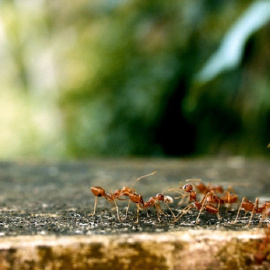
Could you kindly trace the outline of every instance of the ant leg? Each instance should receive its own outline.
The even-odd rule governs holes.
[[[263,212],[259,223],[258,227],[261,227],[263,222],[267,222],[267,227],[270,228],[269,225],[267,217],[268,217],[270,213],[268,207],[265,212]]]
[[[204,205],[203,205],[200,210],[198,215],[196,219],[196,224],[199,224],[200,223],[199,218],[203,209],[204,209]]]
[[[175,199],[177,199],[181,198],[181,199],[177,204],[178,206],[183,204],[185,200],[186,196],[178,196],[180,197],[175,197]]]
[[[130,205],[131,200],[129,198],[129,200],[126,212],[125,218],[122,220],[125,220],[127,218],[128,212]]]
[[[130,205],[131,200],[129,198],[129,200],[126,212],[125,217],[121,218],[121,220],[125,220],[127,218],[128,212]]]
[[[261,227],[262,226],[262,222],[266,219],[266,217],[262,217],[261,216],[260,221],[258,225],[258,227]]]
[[[169,203],[165,203],[168,208],[171,212],[171,213],[175,220],[176,217],[170,206],[167,204]]]
[[[160,215],[165,215],[165,214],[162,210],[159,204],[157,203],[155,204],[157,215],[158,220],[160,223],[161,219],[160,221]]]
[[[260,199],[256,198],[254,206],[251,212],[251,215],[247,226],[248,228],[252,220],[254,213],[256,213],[257,208],[258,209],[259,200]]]
[[[97,203],[98,198],[99,197],[95,196],[95,201],[94,206],[93,213],[89,214],[89,216],[94,216],[95,214]]]
[[[228,189],[226,192],[226,194],[228,198],[228,202],[230,205],[231,192],[232,188],[230,185]]]
[[[139,221],[139,213],[140,209],[137,203],[137,220],[133,223],[138,223]]]
[[[146,208],[146,213],[148,218],[150,218],[150,216],[147,209]]]
[[[220,205],[220,200],[218,204],[218,208],[217,217],[219,221],[221,218],[222,218],[219,213]]]
[[[116,202],[116,199],[112,200],[114,201],[115,206],[118,220],[120,220],[119,214],[119,210]]]
[[[199,218],[202,212],[205,207],[206,201],[208,200],[206,200],[209,195],[211,192],[208,192],[204,197],[202,201],[202,204],[198,215],[196,219],[196,224],[199,224]]]
[[[160,221],[160,215],[158,209],[156,204],[156,206],[157,218],[160,223],[161,219]]]
[[[252,211],[251,214],[249,221],[247,225],[248,228],[249,226],[250,225],[254,214],[254,212],[253,211],[255,207],[255,205]]]
[[[161,208],[162,207],[158,204],[156,204],[156,207],[160,210],[158,210],[161,215],[167,216],[163,211]]]
[[[228,190],[225,192],[226,196],[225,194],[225,199],[227,195],[228,201],[227,199],[228,203],[225,204],[227,214],[228,212],[228,211],[230,204],[230,199],[231,195],[230,197],[231,192],[230,194],[231,188],[231,186],[229,186]]]
[[[232,223],[233,224],[235,224],[237,222],[241,208],[242,208],[242,203],[243,205],[244,200],[246,200],[246,196],[245,198],[244,196],[239,207],[236,218],[235,219]]]
[[[181,205],[185,202],[186,198],[190,195],[188,194],[184,194],[184,195],[176,197],[173,198],[177,199],[181,198],[181,199],[177,204],[177,205]]]
[[[175,220],[176,217],[169,205],[166,203],[166,205],[170,211],[174,218]]]
[[[187,213],[188,213],[189,210],[193,207],[194,207],[194,204],[192,203],[190,204],[182,210],[181,209],[181,214],[180,212],[179,216],[175,217],[174,221],[172,222],[175,223],[177,221],[183,216]]]

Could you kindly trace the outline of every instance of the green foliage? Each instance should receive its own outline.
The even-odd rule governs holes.
[[[252,144],[251,154],[264,145],[269,128],[268,77],[269,63],[265,59],[269,43],[266,27],[259,29],[252,38],[255,43],[248,56],[249,62],[244,62],[235,70],[221,74],[206,84],[194,84],[195,76],[215,50],[228,30],[252,1],[244,1],[155,0],[146,1],[136,0],[110,0],[74,1],[67,4],[65,1],[4,1],[0,3],[0,53],[1,61],[0,76],[4,78],[0,97],[2,101],[2,115],[0,140],[6,142],[0,157],[11,158],[23,156],[67,158],[97,156],[138,155],[203,154],[225,152],[236,154],[246,153],[246,149]],[[194,147],[184,151],[185,145],[194,143]],[[195,138],[195,143],[188,139],[192,136]],[[263,72],[259,72],[258,67],[262,67]],[[256,123],[256,133],[253,127]],[[167,147],[167,141],[171,146]]]

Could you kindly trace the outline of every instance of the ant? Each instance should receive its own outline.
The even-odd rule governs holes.
[[[136,193],[131,192],[131,193],[128,194],[129,198],[129,202],[126,214],[126,218],[127,216],[127,215],[130,203],[131,202],[135,203],[137,207],[137,220],[134,222],[137,223],[139,222],[139,210],[142,210],[144,205],[144,201],[142,195],[140,195]]]
[[[233,187],[229,186],[228,190],[224,192],[224,188],[220,185],[214,185],[210,184],[206,185],[203,183],[199,183],[195,186],[198,192],[205,195],[211,191],[215,192],[216,193],[220,193],[220,194],[224,193],[225,194],[218,199],[220,199],[220,203],[223,204],[230,203],[228,204],[234,203],[238,201],[238,196],[232,188]]]
[[[232,204],[237,202],[238,200],[238,196],[235,192],[231,186],[230,185],[227,191],[225,191],[224,195],[220,197],[220,200],[222,204]]]
[[[224,191],[223,187],[219,185],[212,185],[210,184],[206,185],[200,181],[202,180],[200,179],[187,179],[186,182],[201,182],[195,185],[196,190],[197,188],[198,193],[205,195],[211,191],[213,191],[216,193],[223,193]],[[178,188],[181,189],[188,193],[190,193],[185,196],[181,196],[177,198],[182,198],[178,204],[178,205],[182,204],[183,200],[182,199],[187,196],[189,195],[190,197],[190,201],[195,201],[197,196],[196,192],[194,189],[192,184],[188,183],[183,186]],[[174,189],[169,189],[172,190]]]
[[[198,201],[197,198],[196,192],[195,192],[192,184],[187,183],[180,189],[182,189],[189,194],[185,195],[182,196],[189,196],[189,200],[191,203],[181,211],[184,212],[177,218],[173,221],[175,222],[185,214],[193,207],[196,207],[198,211],[199,210],[200,210],[196,220],[197,225],[199,222],[199,216],[200,216],[203,209],[210,213],[216,214],[219,219],[221,218],[219,214],[219,209],[221,201],[215,194],[214,191],[210,191],[206,194],[204,196],[201,201]],[[217,207],[212,203],[218,204],[218,207]]]
[[[234,203],[238,201],[238,196],[232,188],[233,187],[229,186],[228,190],[224,192],[224,188],[220,185],[213,185],[209,184],[206,186],[205,184],[201,183],[200,183],[195,186],[199,193],[206,194],[210,192],[212,192],[212,194],[219,193],[224,193],[221,197],[215,196],[217,195],[212,195],[212,197],[216,202],[217,204],[217,200],[220,204],[230,204]]]
[[[175,222],[184,215],[192,208],[195,207],[198,211],[199,209],[199,213],[196,219],[196,223],[198,224],[199,222],[199,218],[201,214],[204,209],[209,213],[214,214],[216,214],[219,220],[222,217],[219,215],[220,201],[216,195],[214,195],[213,191],[211,191],[204,195],[204,196],[201,201],[197,201],[197,199],[192,199],[195,201],[191,203],[181,211],[183,213],[173,221]],[[219,205],[217,206],[216,206],[212,203],[216,203]]]
[[[93,213],[89,214],[91,215],[95,215],[97,203],[98,197],[103,197],[110,202],[114,201],[113,197],[111,195],[107,194],[106,195],[105,189],[101,188],[103,187],[95,186],[93,186],[90,188],[95,197],[94,208]],[[117,210],[118,208],[116,204],[115,202],[116,208]],[[118,216],[118,213],[117,214]]]
[[[234,203],[238,201],[238,197],[236,193],[234,191],[231,186],[230,186],[226,192],[225,193],[223,187],[219,185],[218,186],[214,186],[210,184],[206,185],[202,183],[195,185],[196,188],[199,189],[199,192],[204,194],[204,196],[201,201],[201,202],[198,202],[197,198],[197,194],[192,184],[190,183],[186,183],[185,185],[179,188],[186,192],[187,194],[185,195],[179,196],[183,198],[189,195],[189,202],[194,202],[193,207],[195,204],[195,207],[199,210],[201,210],[199,214],[199,217],[203,208],[202,206],[209,212],[216,213],[218,214],[220,205],[223,204],[229,204]],[[197,181],[202,181],[199,179],[187,179],[186,182],[192,181],[196,182]],[[219,193],[223,193],[224,192],[224,196],[218,197],[215,192]],[[187,209],[191,209],[191,204],[183,210]],[[218,204],[218,207],[217,207],[212,204]],[[180,205],[181,203],[182,199],[179,203]],[[202,204],[201,206],[200,203]]]
[[[159,215],[160,213],[165,215],[161,208],[159,204],[159,202],[164,202],[167,206],[168,208],[171,212],[174,217],[176,217],[175,216],[168,204],[173,203],[173,201],[172,197],[168,196],[164,196],[163,193],[160,193],[155,196],[150,198],[147,202],[144,202],[142,195],[137,194],[134,189],[123,187],[121,191],[119,190],[115,191],[114,195],[116,193],[118,200],[120,196],[127,196],[129,197],[129,201],[125,217],[126,218],[128,213],[129,207],[131,202],[135,203],[137,207],[137,220],[134,222],[137,223],[139,222],[139,211],[151,207],[155,205],[157,213],[159,222],[160,220]],[[156,171],[138,178],[136,180],[132,187],[136,184],[135,183],[144,178],[151,175],[156,174]],[[148,211],[147,214],[148,216]]]
[[[176,218],[175,215],[172,210],[169,206],[168,204],[174,203],[173,202],[173,198],[169,196],[166,195],[166,197],[163,193],[159,193],[155,195],[157,196],[151,197],[150,197],[148,201],[144,203],[144,206],[142,207],[147,208],[153,206],[157,207],[156,208],[157,215],[158,217],[159,222],[160,220],[160,214],[166,215],[165,214],[162,210],[160,206],[159,202],[164,202],[170,211],[174,218]]]
[[[189,196],[189,200],[190,202],[195,201],[197,200],[196,193],[194,189],[192,184],[188,183],[184,185],[179,187],[179,189],[185,191],[186,194],[184,195],[180,192],[175,188],[168,189],[168,191],[173,191],[177,190],[177,191],[177,192],[181,194],[181,196],[177,197],[174,198],[177,199],[181,198],[181,199],[178,203],[178,205],[181,205],[183,203],[184,197],[185,199],[188,195]],[[201,179],[187,179],[186,182],[193,181],[201,181]],[[181,182],[180,183],[181,185]]]
[[[270,216],[270,202],[268,201],[266,202],[262,205],[263,209],[262,213],[262,217],[260,221],[260,225],[264,219],[265,221],[267,217]]]
[[[103,188],[98,186],[93,186],[90,188],[95,197],[95,200],[93,213],[89,214],[91,215],[95,215],[98,197],[103,197],[110,202],[114,202],[116,209],[117,214],[117,218],[120,220],[118,207],[116,203],[116,199],[121,200],[127,200],[119,198],[123,196],[129,197],[129,203],[130,205],[131,196],[132,198],[134,197],[135,198],[137,194],[135,193],[135,189],[133,189],[133,186],[140,180],[148,176],[156,174],[156,171],[155,171],[151,173],[137,178],[131,187],[124,187],[120,190],[116,190],[113,194],[111,191],[111,194],[107,194]],[[128,212],[128,208],[127,210],[126,214]],[[128,207],[129,209],[129,204]]]
[[[210,184],[206,185],[205,184],[201,182],[202,183],[199,183],[195,186],[198,192],[205,195],[206,194],[209,192],[213,190],[214,191],[217,193],[223,193],[224,191],[223,187],[220,185],[214,185]]]
[[[227,191],[224,191],[224,188],[220,185],[213,185],[209,184],[206,186],[205,184],[201,183],[200,183],[195,186],[199,193],[206,194],[210,192],[211,191],[215,193],[224,193],[219,198],[216,196],[214,197],[217,197],[216,202],[217,200],[221,203],[219,204],[232,204],[237,202],[238,200],[238,196],[232,188],[230,185]]]
[[[253,217],[254,214],[262,214],[262,219],[261,217],[260,224],[261,224],[263,220],[265,220],[270,214],[270,201],[267,201],[262,204],[260,208],[259,205],[259,198],[256,198],[255,202],[248,201],[246,197],[243,197],[243,198],[238,210],[237,215],[233,223],[234,225],[237,221],[240,213],[240,210],[244,210],[246,215],[247,212],[251,212],[251,215],[247,226],[249,226]]]
[[[160,214],[164,214],[165,215],[161,208],[159,204],[159,202],[165,202],[165,203],[170,210],[174,217],[176,217],[175,216],[168,204],[171,203],[173,203],[173,199],[169,196],[165,196],[161,193],[158,193],[156,196],[150,197],[148,201],[144,202],[142,195],[136,194],[137,193],[133,193],[129,195],[131,201],[135,203],[137,207],[137,218],[135,222],[136,223],[140,222],[139,221],[139,211],[151,207],[155,206],[159,222],[160,220]]]
[[[130,206],[130,202],[138,203],[139,201],[141,204],[141,200],[143,202],[142,196],[137,194],[133,188],[134,185],[143,178],[153,175],[157,173],[156,171],[155,171],[151,173],[140,177],[136,179],[136,180],[131,187],[132,188],[126,187],[124,187],[120,190],[116,190],[114,193],[115,198],[119,200],[126,200],[124,199],[120,199],[121,196],[124,196],[129,197],[129,201],[126,212],[125,218],[122,219],[126,219],[127,217],[128,211]]]

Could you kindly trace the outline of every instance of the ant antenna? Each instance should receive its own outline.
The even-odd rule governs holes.
[[[186,179],[186,182],[192,182],[190,183],[196,182],[200,182],[203,180],[201,179]]]
[[[134,183],[132,184],[131,188],[139,181],[143,178],[154,175],[158,172],[156,171],[153,172],[148,174],[147,174],[136,179]]]
[[[169,191],[174,190],[174,189],[167,187],[163,189],[161,193],[164,194],[165,191]],[[176,190],[176,189],[175,188],[175,190]]]
[[[182,189],[183,185],[184,186],[183,182],[180,181],[179,183],[180,187],[178,188],[170,188],[168,187],[167,191],[174,191],[181,194],[181,192],[179,192],[179,189]]]

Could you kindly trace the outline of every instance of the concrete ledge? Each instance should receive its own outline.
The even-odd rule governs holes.
[[[222,218],[219,222],[214,214],[202,213],[200,226],[194,223],[198,214],[196,210],[187,214],[177,223],[172,224],[170,217],[163,217],[158,223],[155,211],[150,211],[150,219],[143,211],[140,215],[140,223],[135,225],[133,216],[136,205],[132,205],[127,219],[123,222],[115,219],[115,212],[107,201],[100,197],[98,202],[97,213],[95,217],[88,215],[93,211],[94,197],[90,190],[90,186],[102,186],[107,192],[132,184],[137,177],[158,170],[157,175],[136,184],[137,192],[147,198],[171,187],[179,187],[179,182],[189,178],[201,178],[204,182],[222,185],[225,189],[232,185],[240,199],[244,196],[253,202],[257,196],[261,202],[270,200],[270,188],[269,184],[270,174],[269,159],[246,159],[239,157],[222,159],[193,159],[189,160],[173,159],[91,160],[83,162],[69,162],[48,164],[25,162],[12,162],[0,163],[0,180],[1,184],[0,203],[0,270],[19,269],[28,270],[49,269],[132,269],[136,270],[151,269],[186,270],[195,269],[270,269],[270,231],[258,230],[259,214],[249,228],[244,228],[250,216],[242,217],[236,225],[231,224],[235,217],[238,205],[233,206],[231,210],[223,209],[221,213]],[[125,213],[126,201],[118,201],[121,214]],[[172,207],[174,211],[179,211],[176,200]]]
[[[167,270],[178,269],[186,270],[195,269],[270,269],[270,262],[268,254],[270,251],[270,244],[267,242],[263,249],[264,257],[262,261],[258,263],[256,259],[261,246],[262,240],[265,236],[263,230],[256,230],[245,232],[222,231],[216,232],[204,230],[191,231],[146,234],[148,233],[112,235],[79,236],[58,237],[50,236],[34,236],[8,237],[1,239],[0,246],[0,269],[37,269],[128,269],[169,269]]]

